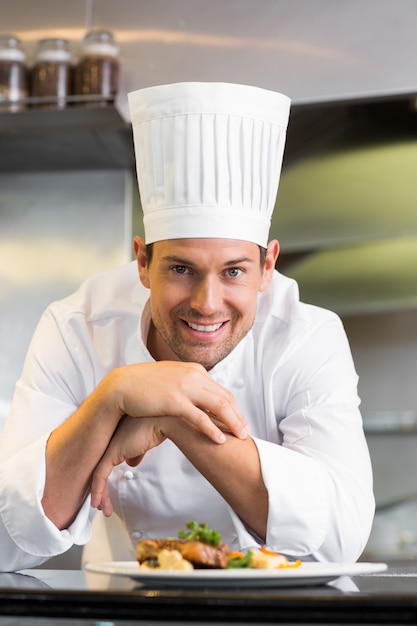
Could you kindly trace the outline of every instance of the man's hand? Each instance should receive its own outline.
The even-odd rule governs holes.
[[[160,429],[158,418],[149,418],[139,419],[125,416],[121,420],[102,458],[98,464],[93,474],[91,489],[91,506],[100,509],[106,517],[112,514],[112,506],[107,489],[107,480],[113,468],[124,461],[133,466],[138,465],[147,451],[165,441],[165,436]]]
[[[162,417],[169,416],[181,419],[216,443],[224,443],[225,437],[224,432],[229,432],[235,436],[244,439],[248,433],[247,422],[231,392],[215,382],[201,365],[187,362],[162,361],[155,363],[145,363],[120,367],[110,375],[117,378],[112,381],[118,391],[120,413],[134,417]]]

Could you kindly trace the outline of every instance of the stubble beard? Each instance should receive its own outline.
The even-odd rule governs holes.
[[[248,333],[252,327],[253,321],[248,325],[235,329],[236,325],[237,316],[233,316],[228,322],[231,326],[232,330],[228,334],[220,343],[216,344],[197,341],[186,345],[182,336],[176,329],[177,317],[172,321],[171,325],[160,323],[154,323],[156,330],[170,349],[177,357],[181,361],[199,363],[208,371],[230,354],[238,344]],[[194,321],[198,324],[198,318]]]

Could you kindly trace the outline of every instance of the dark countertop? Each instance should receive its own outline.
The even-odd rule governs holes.
[[[41,623],[66,624],[71,619],[71,624],[88,625],[111,620],[114,625],[140,624],[164,626],[168,624],[257,624],[388,624],[417,624],[417,561],[398,564],[391,564],[385,572],[351,577],[341,577],[327,584],[254,590],[250,589],[166,588],[158,589],[152,586],[142,586],[129,578],[110,576],[75,570],[55,570],[39,569],[0,574],[0,626],[11,623],[5,617],[13,617],[13,625],[32,625],[35,618],[43,618]]]

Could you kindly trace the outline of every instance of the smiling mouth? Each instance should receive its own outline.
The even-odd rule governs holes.
[[[208,332],[206,333],[218,331],[217,330],[223,325],[223,322],[215,324],[207,325],[198,324],[190,322],[186,322],[187,325],[193,330],[200,332]]]

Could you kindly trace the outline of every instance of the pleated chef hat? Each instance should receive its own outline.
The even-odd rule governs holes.
[[[266,247],[280,177],[290,105],[288,96],[260,88],[237,84],[192,82],[172,84],[146,88],[130,93],[128,97],[133,129],[138,181],[143,212],[146,243],[175,238],[228,238],[253,242]]]

